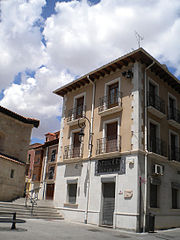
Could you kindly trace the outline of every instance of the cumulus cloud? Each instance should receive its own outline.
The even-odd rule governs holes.
[[[148,52],[163,63],[167,63],[169,67],[174,67],[176,71],[176,75],[180,76],[180,46],[179,42],[180,30],[180,0],[174,0],[171,1],[167,0],[101,0],[97,5],[92,5],[90,1],[82,0],[84,1],[56,2],[55,13],[45,20],[41,18],[42,8],[46,5],[46,0],[20,0],[16,1],[12,0],[2,1],[2,13],[0,25],[0,90],[4,89],[4,97],[0,102],[0,104],[26,116],[37,118],[41,120],[41,124],[38,130],[33,131],[33,137],[42,137],[46,132],[59,130],[59,122],[57,118],[61,113],[61,99],[53,94],[52,91],[68,82],[73,80],[74,76],[78,76],[86,73],[138,47],[135,35],[136,30],[144,39],[141,44]],[[21,71],[21,80],[20,84],[13,83],[14,76],[18,74]],[[27,68],[35,72],[34,76],[29,77],[26,73]],[[42,37],[47,42],[43,45]]]

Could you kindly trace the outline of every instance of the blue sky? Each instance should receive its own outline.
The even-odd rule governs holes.
[[[44,133],[56,131],[60,129],[60,119],[62,107],[62,99],[52,92],[59,87],[71,81],[78,76],[85,74],[129,52],[133,49],[137,49],[137,41],[134,33],[136,31],[144,38],[140,45],[160,62],[167,64],[170,71],[180,79],[180,46],[179,42],[180,32],[180,0],[175,0],[171,1],[165,0],[139,1],[125,0],[112,0],[70,1],[43,0],[33,1],[20,0],[22,1],[7,0],[2,2],[2,20],[0,23],[0,50],[1,54],[0,65],[0,105],[25,116],[40,119],[40,125],[38,129],[33,129],[32,140],[42,142],[44,141]],[[54,8],[57,3],[56,13]]]

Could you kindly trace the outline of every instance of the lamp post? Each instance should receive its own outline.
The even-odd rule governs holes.
[[[89,158],[91,158],[92,154],[92,137],[93,133],[91,131],[91,124],[89,119],[85,116],[81,117],[85,119],[88,121],[89,127],[89,139],[88,144],[89,154]],[[80,144],[82,142],[82,138],[83,138],[85,134],[84,135],[84,130],[86,126],[85,122],[81,123],[80,122],[79,118],[78,121],[78,125],[81,130],[80,131],[78,135],[79,135],[79,140]]]
[[[85,214],[84,223],[87,224],[88,213],[89,199],[90,180],[91,166],[92,147],[92,136],[93,134],[91,130],[92,129],[91,127],[91,123],[89,119],[85,116],[82,117],[87,120],[89,125],[89,138],[88,145],[89,153],[88,157],[89,161],[87,167],[87,184],[86,191],[87,195],[86,200],[86,205]],[[78,125],[80,128],[81,129],[79,133],[79,141],[82,142],[82,136],[83,138],[85,134],[84,133],[84,129],[86,126],[85,122],[82,124],[81,125],[79,119],[78,121]]]

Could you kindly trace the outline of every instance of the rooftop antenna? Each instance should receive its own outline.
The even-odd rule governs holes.
[[[139,47],[140,49],[141,41],[145,38],[143,37],[136,31],[135,30],[135,34],[137,41],[138,45],[138,49]]]

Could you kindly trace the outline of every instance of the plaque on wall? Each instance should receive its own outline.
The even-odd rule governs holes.
[[[116,173],[121,174],[125,174],[125,158],[121,157],[122,158],[115,158],[99,160],[96,161],[95,170],[95,175],[105,174]]]

